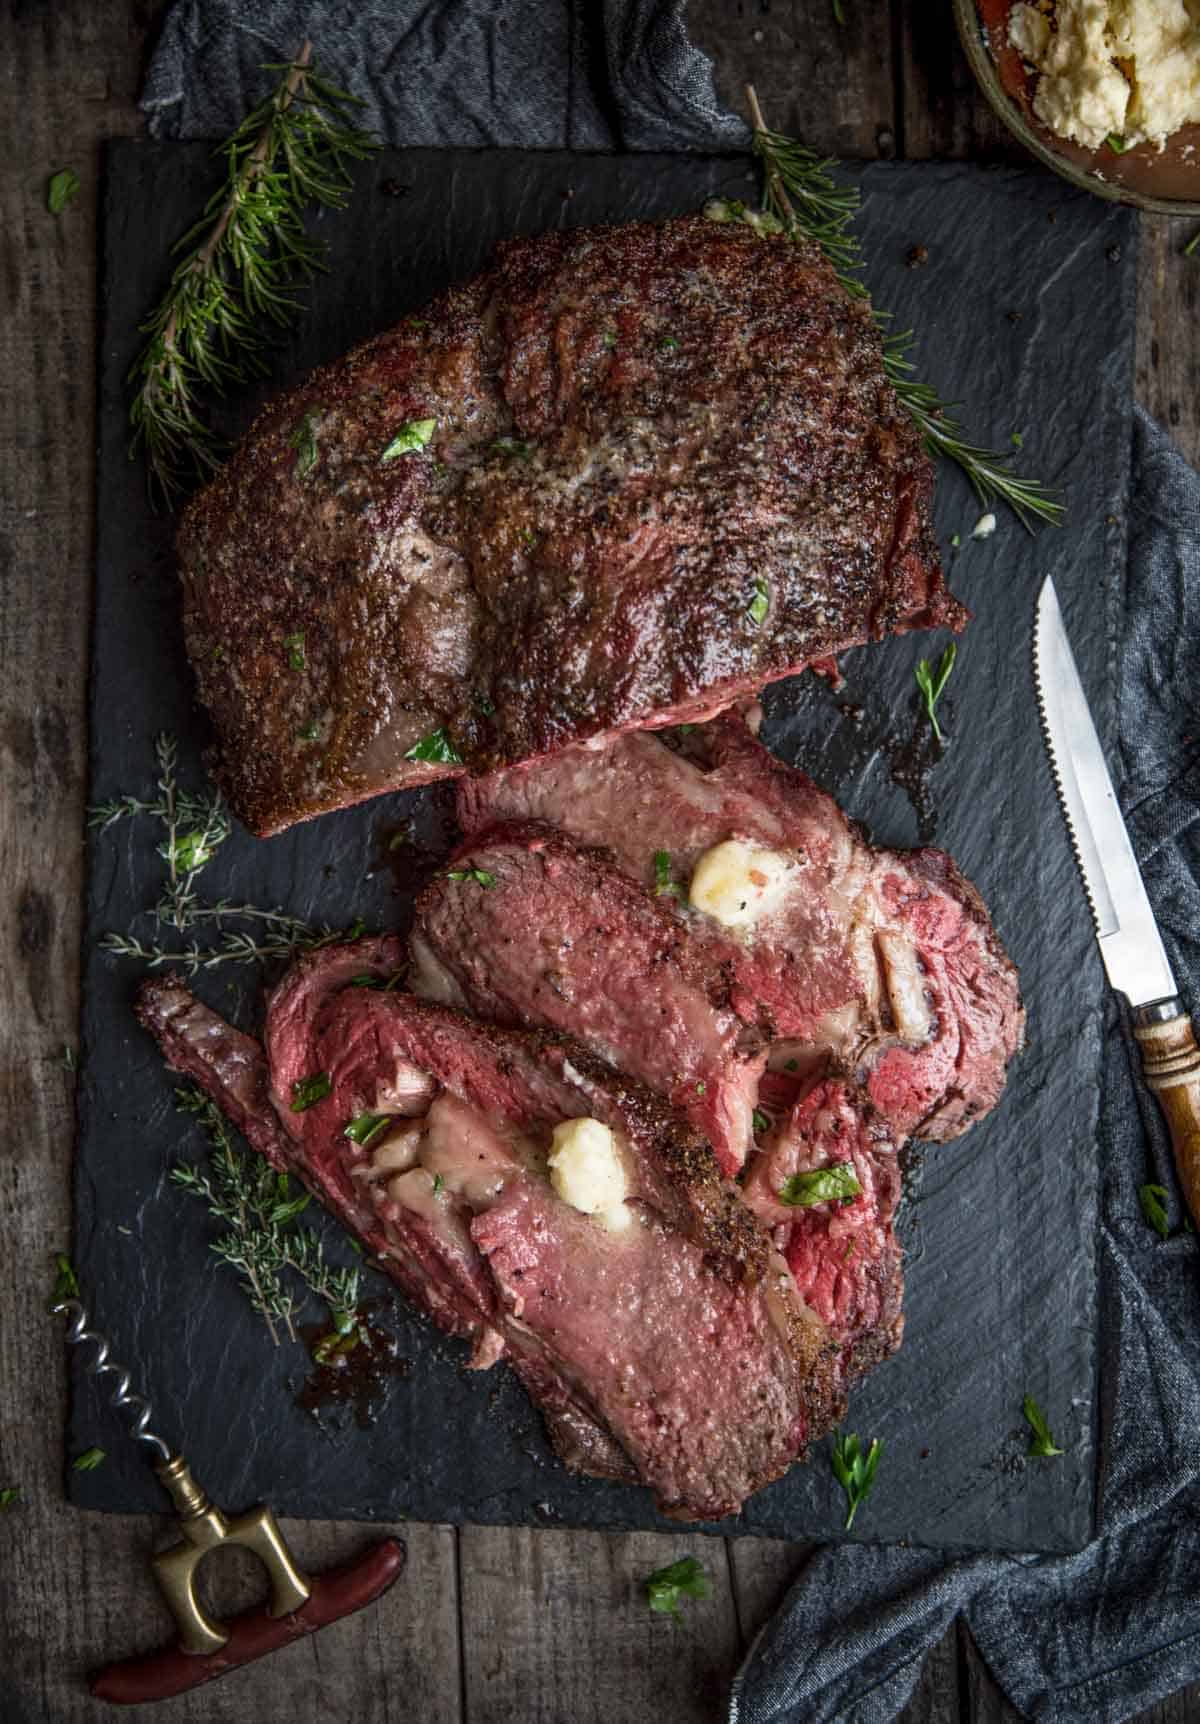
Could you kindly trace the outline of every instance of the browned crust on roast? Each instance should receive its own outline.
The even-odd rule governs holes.
[[[404,758],[417,739],[444,727],[470,771],[483,771],[665,715],[691,717],[854,643],[911,627],[960,626],[966,614],[944,591],[929,517],[932,469],[883,372],[880,340],[866,304],[850,300],[815,247],[690,215],[669,222],[557,232],[504,244],[492,270],[308,378],[261,413],[234,457],[186,510],[178,536],[188,649],[220,739],[215,773],[238,815],[260,834],[387,789],[465,770]],[[383,462],[379,457],[402,424],[419,418],[438,422],[427,451]],[[301,472],[298,431],[310,414],[318,459]],[[303,634],[303,667],[289,668],[286,640]],[[528,444],[529,458],[495,449],[498,437]],[[770,592],[766,618],[751,613],[760,580]]]

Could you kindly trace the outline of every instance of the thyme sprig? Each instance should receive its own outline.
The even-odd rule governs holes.
[[[164,732],[154,742],[158,767],[157,796],[149,800],[126,794],[89,809],[89,825],[102,832],[127,819],[150,817],[160,822],[165,833],[155,852],[167,866],[163,889],[152,911],[156,922],[182,934],[208,923],[221,934],[217,945],[203,946],[194,938],[184,944],[147,942],[131,933],[107,932],[99,942],[100,950],[113,956],[141,960],[153,968],[175,963],[191,974],[225,964],[287,959],[300,952],[361,935],[361,923],[346,931],[314,925],[282,911],[222,899],[210,904],[201,901],[196,884],[199,875],[231,833],[230,818],[217,792],[188,792],[178,782],[178,746],[174,737]],[[223,926],[231,920],[254,923],[255,933]]]
[[[275,88],[217,151],[225,157],[227,175],[195,225],[175,244],[174,253],[182,253],[164,298],[140,329],[149,339],[128,375],[135,392],[130,406],[131,452],[143,450],[153,482],[166,499],[178,492],[186,471],[213,469],[221,457],[221,443],[202,415],[196,398],[204,387],[220,395],[229,384],[263,372],[263,340],[255,319],[286,326],[298,308],[294,288],[324,268],[322,244],[307,235],[303,218],[309,205],[343,208],[351,183],[349,166],[376,151],[378,143],[354,123],[353,109],[362,104],[313,70],[311,43],[306,41],[293,63],[264,65],[264,71],[284,74]]]
[[[295,1319],[310,1293],[326,1304],[334,1332],[345,1337],[357,1327],[360,1274],[354,1267],[336,1268],[325,1259],[323,1244],[311,1229],[292,1225],[311,1200],[308,1193],[293,1195],[288,1174],[275,1172],[262,1156],[242,1154],[235,1146],[228,1126],[214,1103],[191,1086],[175,1092],[178,1108],[197,1119],[209,1139],[211,1148],[207,1171],[193,1163],[180,1163],[171,1170],[171,1183],[208,1203],[209,1213],[227,1228],[209,1247],[218,1259],[236,1271],[251,1305],[263,1318],[276,1345],[280,1327],[295,1341]],[[303,1282],[308,1292],[299,1299],[284,1277],[289,1270]]]
[[[753,129],[753,148],[764,170],[763,209],[790,233],[803,233],[820,245],[846,291],[856,299],[868,298],[861,276],[862,252],[851,226],[862,201],[856,188],[839,185],[829,171],[836,163],[792,139],[768,129],[752,85],[746,91]],[[1012,470],[1013,451],[993,451],[969,441],[952,405],[942,402],[933,387],[916,380],[910,355],[914,340],[913,331],[889,332],[890,314],[874,311],[883,339],[885,371],[900,401],[917,426],[930,457],[950,459],[963,469],[983,505],[1002,500],[1030,531],[1035,519],[1051,525],[1060,523],[1065,509],[1039,481],[1022,478]]]

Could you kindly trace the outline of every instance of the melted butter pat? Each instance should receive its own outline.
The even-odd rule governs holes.
[[[548,1162],[552,1186],[559,1197],[583,1213],[596,1216],[607,1230],[617,1232],[629,1226],[633,1216],[625,1202],[627,1187],[623,1163],[614,1132],[597,1119],[586,1117],[563,1122],[555,1127]]]
[[[691,905],[711,916],[728,929],[749,929],[780,907],[788,895],[793,873],[793,861],[788,855],[743,840],[731,839],[718,844],[700,857],[692,876],[689,892]]]

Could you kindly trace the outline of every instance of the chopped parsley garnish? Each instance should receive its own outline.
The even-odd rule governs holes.
[[[679,1623],[683,1621],[680,1604],[682,1598],[704,1599],[709,1596],[711,1588],[706,1574],[700,1562],[694,1557],[686,1557],[655,1571],[644,1582],[645,1596],[650,1609],[655,1612],[672,1615]]]
[[[1011,433],[1011,442],[1014,448],[1019,449],[1023,448],[1024,440],[1023,434],[1019,431],[1015,431]]]
[[[674,351],[678,350],[680,344],[677,338],[672,335],[667,335],[660,341],[660,349],[663,351]]]
[[[56,1277],[53,1292],[53,1300],[57,1302],[70,1298],[78,1298],[80,1291],[77,1275],[69,1257],[63,1253],[56,1253],[55,1258]]]
[[[1166,1188],[1153,1184],[1144,1184],[1139,1187],[1138,1194],[1139,1203],[1145,1220],[1157,1231],[1161,1238],[1168,1239],[1170,1232],[1170,1226],[1166,1203],[1168,1196]]]
[[[106,1458],[106,1451],[102,1448],[93,1446],[75,1458],[72,1463],[73,1470],[81,1472],[88,1472],[97,1469]]]
[[[763,1110],[756,1107],[753,1111],[752,1118],[752,1128],[756,1135],[768,1131],[771,1126],[771,1119]]]
[[[759,576],[755,578],[753,597],[748,609],[750,620],[756,627],[761,625],[768,615],[770,601],[770,588],[764,577]]]
[[[697,1095],[703,1096],[706,1092],[706,1082],[703,1080],[699,1080],[695,1085],[695,1091]]]
[[[446,871],[445,878],[455,881],[472,880],[485,889],[489,889],[496,885],[496,876],[489,871],[476,867]]]
[[[0,1510],[5,1510],[13,1506],[19,1498],[19,1487],[2,1487],[0,1491]]]
[[[389,991],[397,987],[403,978],[404,971],[398,971],[389,977],[385,977],[370,973],[362,973],[352,978],[347,985],[351,987],[369,988],[381,991]]]
[[[313,741],[318,739],[319,733],[319,726],[318,721],[314,719],[307,724],[297,733],[299,739],[307,741]]]
[[[80,187],[79,177],[73,169],[65,168],[56,172],[50,179],[47,186],[46,200],[48,212],[56,216],[62,213],[78,194]]]
[[[174,856],[177,867],[186,872],[198,871],[211,859],[215,849],[210,834],[202,830],[195,830],[181,836],[175,841]]]
[[[289,439],[289,446],[297,450],[295,473],[299,476],[305,475],[317,464],[318,452],[315,424],[316,409],[310,409],[304,416]]]
[[[1023,1413],[1034,1434],[1027,1452],[1031,1457],[1050,1458],[1062,1455],[1063,1450],[1055,1445],[1044,1414],[1031,1395],[1026,1394],[1023,1401]]]
[[[292,1083],[292,1093],[291,1112],[303,1112],[330,1094],[332,1089],[331,1075],[327,1072],[318,1072]]]
[[[818,1203],[851,1199],[862,1191],[851,1161],[833,1163],[823,1168],[795,1174],[785,1180],[778,1193],[779,1201],[785,1205],[795,1207],[808,1207]]]
[[[420,452],[428,446],[437,428],[437,421],[432,419],[410,421],[404,424],[396,435],[381,453],[380,460],[386,462],[401,456]]]
[[[799,1069],[799,1061],[792,1057],[786,1062],[785,1069],[790,1072],[797,1072]]]
[[[433,1194],[436,1195],[442,1191],[445,1182],[443,1177],[440,1173],[434,1176],[432,1188]]]
[[[493,450],[500,453],[525,459],[530,457],[530,446],[527,442],[517,439],[505,437],[495,440],[492,445]]]
[[[361,1146],[366,1147],[384,1130],[391,1120],[391,1115],[365,1112],[354,1117],[345,1127],[343,1135]]]
[[[655,891],[656,896],[672,896],[682,900],[686,896],[683,886],[671,879],[671,858],[669,852],[659,850],[654,853]]]
[[[1107,147],[1115,154],[1121,155],[1130,147],[1123,136],[1118,134],[1109,134],[1105,140]]]
[[[605,330],[602,335],[602,343],[605,348],[610,350],[616,347],[617,341],[617,335],[615,331],[611,330]]]
[[[845,1529],[851,1529],[858,1509],[872,1489],[883,1445],[879,1439],[873,1439],[864,1454],[856,1434],[843,1436],[840,1432],[835,1435],[831,1458],[832,1469],[847,1498],[848,1510]]]
[[[926,711],[939,745],[945,740],[936,715],[937,703],[954,668],[956,657],[956,643],[950,642],[935,670],[931,669],[930,662],[921,660],[914,673],[917,684],[925,703]]]
[[[303,632],[296,632],[284,637],[282,644],[286,652],[289,668],[298,671],[306,668],[305,642],[305,636]]]
[[[445,727],[440,727],[421,739],[405,754],[404,758],[416,761],[435,763],[463,764],[462,758],[454,746]]]
[[[405,326],[418,330],[424,330],[429,328],[429,324],[427,320],[414,316],[410,316],[404,320]]]
[[[532,527],[526,526],[520,530],[519,536],[525,545],[531,547],[537,542],[537,533]]]

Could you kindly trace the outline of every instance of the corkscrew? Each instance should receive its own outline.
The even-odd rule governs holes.
[[[133,1438],[155,1452],[154,1471],[178,1510],[181,1541],[150,1558],[152,1570],[179,1631],[176,1645],[106,1666],[89,1680],[92,1695],[121,1704],[168,1698],[224,1674],[358,1610],[382,1594],[397,1577],[405,1559],[404,1547],[391,1537],[376,1543],[354,1562],[316,1577],[307,1576],[297,1565],[267,1504],[232,1517],[211,1503],[183,1457],[149,1427],[153,1410],[144,1396],[133,1392],[128,1368],[111,1358],[108,1338],[90,1326],[89,1312],[78,1297],[66,1297],[53,1304],[53,1313],[68,1316],[67,1342],[96,1348],[86,1373],[100,1379],[112,1377],[110,1404],[130,1418]],[[215,1619],[202,1608],[195,1591],[196,1572],[208,1552],[232,1544],[253,1551],[268,1572],[270,1601],[225,1623]]]

